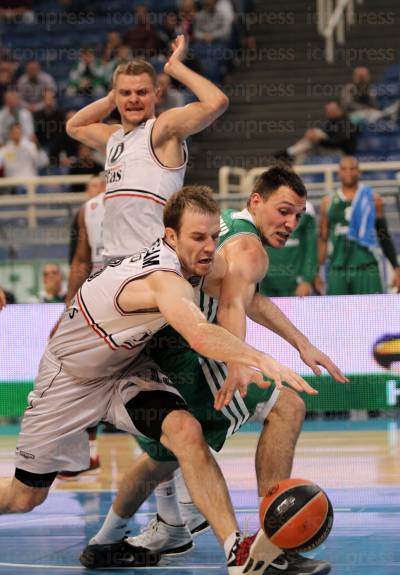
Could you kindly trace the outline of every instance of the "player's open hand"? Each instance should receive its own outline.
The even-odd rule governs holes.
[[[299,375],[289,368],[285,366],[267,354],[262,354],[263,358],[261,362],[258,366],[266,377],[270,378],[274,382],[277,389],[280,389],[284,386],[282,382],[286,382],[292,388],[299,392],[305,392],[311,395],[318,394],[318,391],[311,386]]]
[[[311,344],[309,344],[304,348],[298,351],[303,362],[311,368],[315,375],[321,375],[321,370],[318,366],[323,366],[335,380],[341,383],[349,383],[348,379],[327,355]]]
[[[242,397],[245,397],[247,393],[247,388],[250,383],[254,383],[260,387],[270,387],[270,382],[264,380],[262,374],[254,369],[238,364],[228,364],[228,373],[223,385],[216,395],[214,405],[215,409],[220,410],[231,401],[236,391],[238,391]]]
[[[181,33],[171,44],[172,49],[172,53],[164,67],[164,72],[169,74],[173,67],[176,62],[181,62],[185,59],[186,55],[186,45],[185,36]]]

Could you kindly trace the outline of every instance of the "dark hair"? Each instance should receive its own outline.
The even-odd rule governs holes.
[[[172,195],[165,205],[163,218],[164,226],[172,228],[179,234],[182,218],[185,208],[187,208],[199,213],[208,214],[218,214],[220,210],[218,204],[212,196],[212,189],[207,186],[202,186],[194,185],[192,186],[186,186],[179,191]]]
[[[299,175],[289,168],[281,166],[274,166],[261,174],[255,181],[251,194],[258,193],[265,200],[282,186],[286,186],[295,192],[300,197],[307,197],[307,191],[304,184]]]
[[[127,75],[133,76],[137,76],[143,74],[148,74],[151,79],[154,86],[156,86],[157,82],[157,76],[154,67],[150,63],[143,59],[137,58],[126,63],[118,65],[113,74],[113,86],[115,87],[117,80],[118,76],[122,74]]]

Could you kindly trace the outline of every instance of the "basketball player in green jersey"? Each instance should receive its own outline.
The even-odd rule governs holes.
[[[315,211],[311,203],[306,201],[306,211],[303,215],[298,226],[294,231],[283,249],[278,249],[267,246],[269,261],[268,273],[260,284],[260,293],[269,297],[290,296],[308,296],[313,294],[313,283],[318,271],[317,240],[317,231],[315,217]]]
[[[247,209],[237,212],[229,209],[222,214],[219,250],[227,263],[218,300],[212,297],[214,278],[209,276],[200,289],[200,306],[211,321],[215,319],[241,338],[245,337],[245,314],[280,334],[299,350],[302,358],[316,373],[320,373],[317,364],[324,365],[335,379],[344,382],[345,378],[331,360],[312,345],[268,299],[256,294],[257,285],[267,271],[268,262],[264,244],[282,248],[296,227],[305,207],[305,188],[297,174],[284,169],[274,168],[263,174],[259,179],[249,199]],[[233,373],[237,376],[238,366],[229,365],[229,375],[224,364],[209,361],[195,353],[171,330],[166,329],[151,344],[150,353],[163,365],[179,391],[184,394],[193,414],[201,423],[205,437],[210,446],[219,452],[228,436],[235,432],[253,415],[258,403],[263,402],[262,420],[267,420],[259,440],[256,457],[256,467],[259,495],[264,495],[277,481],[290,476],[295,446],[304,419],[304,404],[298,395],[285,388],[278,394],[272,387],[259,391],[255,386],[250,386],[245,397],[234,391]],[[151,529],[138,537],[146,536],[146,544],[154,547],[166,554],[179,554],[192,548],[191,536],[178,523],[168,524],[163,521],[165,506]],[[313,561],[298,556],[282,554],[276,561],[277,568],[289,574],[328,573],[329,565],[324,561]],[[158,462],[160,466],[175,458],[157,442],[139,440],[141,446],[154,463]],[[106,545],[122,535],[107,526],[107,520],[92,541]],[[112,513],[120,517],[119,527],[129,516],[129,490],[118,498],[118,506]],[[242,381],[248,382],[248,373],[243,373]],[[127,539],[134,544],[136,537]],[[243,382],[242,393],[246,392]],[[132,486],[135,478],[131,476]]]
[[[339,167],[340,186],[333,196],[327,196],[322,199],[321,204],[319,242],[319,258],[321,266],[327,261],[328,265],[326,293],[330,295],[365,294],[384,292],[380,276],[376,250],[348,237],[349,228],[356,195],[363,186],[359,182],[361,174],[357,159],[347,155],[341,161]],[[394,270],[394,286],[400,291],[400,271],[394,246],[388,230],[384,216],[382,199],[377,193],[373,193],[371,209],[375,209],[375,219],[373,223],[376,234],[376,248],[379,243],[385,256],[390,262]],[[321,278],[319,284],[321,288],[323,284]]]

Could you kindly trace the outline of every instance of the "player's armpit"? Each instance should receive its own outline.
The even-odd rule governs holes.
[[[80,126],[76,126],[67,122],[66,129],[67,132],[70,137],[88,146],[88,147],[96,149],[100,151],[104,151],[106,147],[109,137],[121,126],[117,125],[109,125],[102,123],[95,123],[88,125]]]

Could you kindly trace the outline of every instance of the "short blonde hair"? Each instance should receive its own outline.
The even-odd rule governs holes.
[[[127,63],[118,65],[113,74],[113,87],[115,87],[117,80],[118,76],[122,74],[126,75],[137,76],[141,74],[148,74],[151,79],[154,86],[156,86],[157,82],[157,76],[153,66],[150,63],[143,59],[134,59]]]

